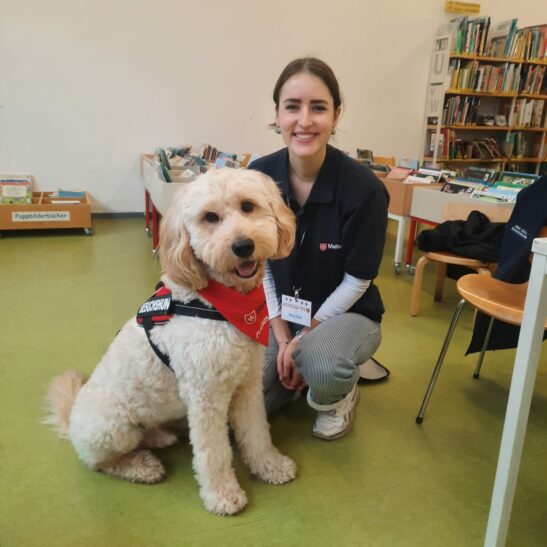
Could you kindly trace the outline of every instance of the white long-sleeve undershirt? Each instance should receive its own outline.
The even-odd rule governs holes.
[[[263,280],[263,286],[265,294],[266,302],[268,311],[269,319],[272,319],[280,315],[281,315],[281,311],[280,302],[277,297],[275,283],[269,264],[270,263],[266,262]]]
[[[342,282],[339,285],[329,296],[320,307],[317,311],[314,317],[317,321],[321,322],[327,319],[348,311],[359,299],[366,292],[372,281],[357,278],[345,272]],[[281,306],[276,294],[275,282],[268,263],[267,262],[263,282],[269,317],[271,319],[281,315]]]

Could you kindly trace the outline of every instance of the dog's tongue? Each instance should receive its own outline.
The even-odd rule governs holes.
[[[256,261],[248,261],[241,264],[236,268],[238,273],[241,277],[248,277],[252,275],[256,269],[257,263]]]

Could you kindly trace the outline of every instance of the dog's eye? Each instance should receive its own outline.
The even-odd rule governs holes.
[[[243,201],[241,204],[241,210],[246,213],[249,213],[253,211],[254,209],[254,204],[251,202],[247,201]]]
[[[204,217],[207,222],[211,223],[215,223],[219,221],[220,220],[219,216],[215,213],[213,212],[207,212]]]

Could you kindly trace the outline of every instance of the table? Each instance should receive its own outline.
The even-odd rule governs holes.
[[[388,209],[388,218],[394,220],[398,223],[396,243],[394,257],[394,267],[396,275],[400,273],[402,261],[406,223],[410,220],[410,211],[413,193],[416,188],[423,186],[442,186],[433,184],[406,184],[402,179],[386,177],[381,178],[384,185],[389,192],[390,198]]]
[[[166,183],[159,178],[154,165],[154,158],[153,154],[141,154],[141,173],[145,194],[145,225],[147,232],[151,232],[152,238],[152,248],[154,253],[156,251],[159,243],[159,237],[160,221],[174,197],[180,187],[187,183],[181,182],[174,182]]]
[[[485,540],[485,547],[503,546],[505,544],[524,440],[541,348],[547,310],[547,238],[536,238],[532,245],[533,260],[516,354],[497,468]]]
[[[395,220],[398,224],[395,250],[394,255],[394,267],[395,273],[400,274],[401,268],[404,241],[405,229],[406,222],[411,219],[409,216],[396,214],[388,212],[388,219]]]

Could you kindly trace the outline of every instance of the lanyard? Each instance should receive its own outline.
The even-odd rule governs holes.
[[[301,264],[302,266],[301,256],[301,252],[310,223],[310,218],[311,212],[309,207],[307,207],[308,201],[296,213],[297,219],[301,220],[297,224],[297,230],[295,248],[291,257],[291,271],[292,291],[293,289],[295,299],[298,300],[303,287],[302,273]],[[290,204],[290,198],[287,194],[287,205],[294,211]]]

